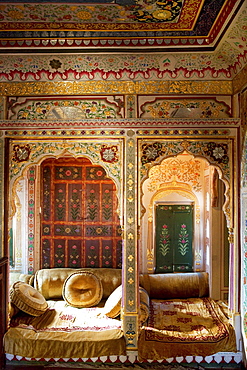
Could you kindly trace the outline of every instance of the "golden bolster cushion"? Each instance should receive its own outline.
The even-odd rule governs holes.
[[[146,274],[140,275],[140,285],[146,289],[151,299],[158,299],[189,298],[209,296],[208,273],[204,272],[194,272],[192,273],[176,273],[154,274]]]
[[[101,300],[103,295],[103,290],[101,280],[97,276],[90,272],[80,271],[82,272],[76,272],[71,274],[65,281],[63,287],[63,297],[66,302],[70,305],[77,308],[88,307],[96,306]]]
[[[19,281],[14,283],[10,290],[10,302],[15,305],[19,309],[30,315],[35,316],[39,316],[43,314],[47,309],[48,305],[44,297],[34,288],[28,284]]]
[[[24,274],[20,274],[20,275],[18,280],[25,283],[30,285],[33,286],[34,279],[34,275]]]
[[[114,318],[118,316],[121,312],[122,290],[122,285],[121,285],[115,289],[113,293],[109,296],[105,303],[104,310],[103,308],[103,313],[107,316],[111,318]],[[139,286],[140,302],[140,322],[143,323],[148,319],[149,315],[149,296],[147,292],[144,288],[140,287]]]
[[[112,292],[121,284],[122,278],[122,273],[121,269],[103,268],[82,268],[78,269],[68,268],[52,268],[50,269],[44,269],[38,270],[35,274],[34,283],[34,287],[48,300],[58,299],[62,299],[63,286],[65,281],[72,273],[76,272],[80,272],[84,271],[91,272],[98,277],[101,281],[103,289],[103,295],[102,299],[107,299]]]
[[[140,316],[139,314],[140,323],[142,324],[146,322],[149,316],[149,296],[147,292],[144,288],[140,287],[139,286],[140,302]]]
[[[106,301],[104,306],[103,313],[107,316],[111,318],[115,318],[116,317],[120,314],[121,310],[122,289],[122,285],[120,285],[112,292]]]

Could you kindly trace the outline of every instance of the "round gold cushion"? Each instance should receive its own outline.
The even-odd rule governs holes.
[[[22,311],[33,316],[39,316],[43,314],[47,309],[48,305],[44,297],[34,288],[28,284],[18,281],[11,286],[10,293],[10,302],[12,303]]]
[[[101,300],[103,295],[103,290],[101,280],[97,276],[90,272],[81,271],[81,272],[72,273],[65,281],[63,287],[63,297],[66,302],[70,305],[77,308],[90,307],[96,306]]]

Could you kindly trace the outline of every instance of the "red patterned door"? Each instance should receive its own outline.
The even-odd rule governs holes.
[[[116,187],[113,181],[107,177],[105,170],[100,166],[94,165],[86,158],[61,158],[57,159],[47,159],[42,164],[42,192],[41,201],[42,205],[41,220],[41,268],[62,267],[105,267],[122,268],[122,246],[121,229],[117,209],[118,202],[116,192]]]

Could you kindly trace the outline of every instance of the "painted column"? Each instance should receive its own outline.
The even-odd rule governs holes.
[[[125,262],[123,265],[124,299],[123,312],[123,325],[127,346],[127,350],[137,350],[138,328],[138,302],[137,298],[138,286],[138,273],[137,238],[137,204],[137,171],[136,167],[137,165],[136,140],[134,131],[130,130],[127,133],[125,149],[126,147],[125,158],[125,178],[124,180],[125,184],[124,207],[125,211],[124,242],[124,250],[123,259]]]

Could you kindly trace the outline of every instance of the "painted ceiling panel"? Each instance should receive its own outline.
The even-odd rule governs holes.
[[[152,50],[195,51],[213,51],[223,35],[245,1],[241,0],[117,0],[98,0],[72,1],[53,0],[49,2],[35,0],[15,1],[9,2],[1,0],[0,9],[0,48],[2,53],[8,50],[19,52],[28,47],[37,50],[47,51],[51,48],[61,51],[82,50],[142,50],[147,48]]]

